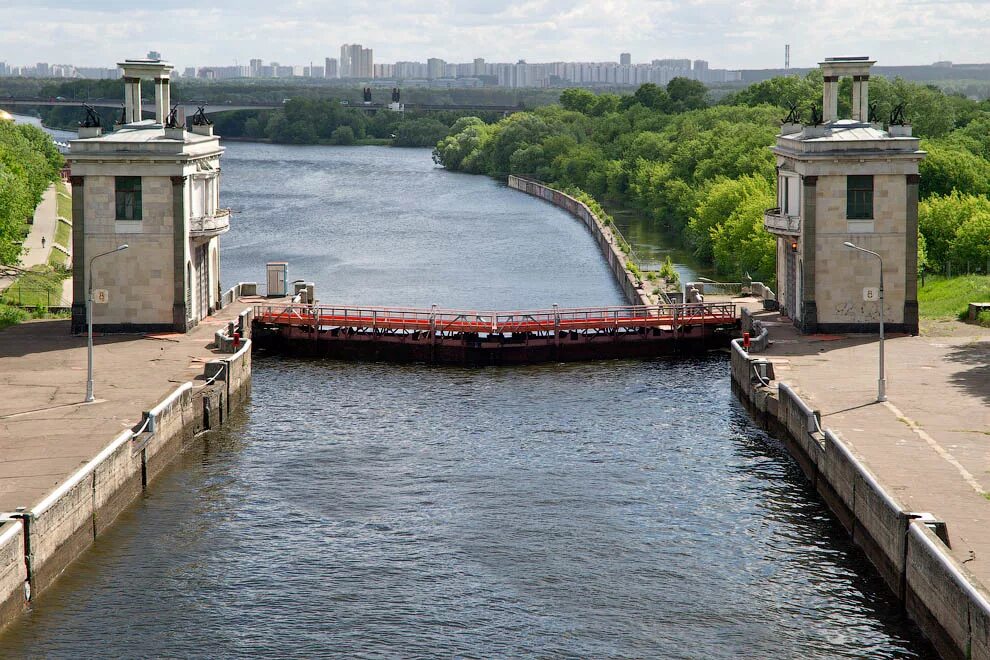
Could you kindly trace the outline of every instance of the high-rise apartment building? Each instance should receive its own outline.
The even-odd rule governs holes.
[[[341,46],[339,69],[341,78],[373,78],[373,54],[372,49],[365,49],[359,44],[345,44]]]
[[[432,79],[441,78],[445,76],[445,61],[439,58],[429,58],[427,61],[427,78]]]
[[[329,58],[325,58],[325,65],[324,70],[326,78],[339,78],[338,64],[338,60],[335,58],[331,58],[327,57]]]
[[[251,77],[259,77],[260,75],[263,64],[263,59],[250,59],[249,63],[250,73]]]
[[[620,65],[631,65],[631,53],[620,53]]]

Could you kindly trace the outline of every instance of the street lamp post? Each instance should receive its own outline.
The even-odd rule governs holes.
[[[880,264],[879,284],[879,372],[877,401],[882,402],[886,401],[886,388],[884,358],[884,297],[883,274],[883,264],[881,256],[877,253],[858,246],[846,240],[843,245],[852,249],[869,254],[877,258]]]
[[[128,244],[123,244],[110,251],[96,255],[90,259],[88,275],[87,300],[88,349],[87,388],[85,402],[89,403],[94,401],[93,357],[93,262],[97,259],[129,248]]]

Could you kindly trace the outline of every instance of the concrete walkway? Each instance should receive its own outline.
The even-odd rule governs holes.
[[[18,506],[30,506],[40,501],[60,483],[97,454],[122,431],[140,422],[142,412],[151,408],[182,383],[202,378],[203,364],[215,355],[209,347],[215,331],[251,303],[234,303],[184,335],[115,335],[95,338],[94,361],[96,403],[85,404],[87,357],[86,336],[72,337],[67,320],[28,322],[0,331],[0,451],[0,511],[12,511]]]
[[[958,323],[950,336],[896,336],[886,340],[887,403],[877,403],[878,347],[877,335],[800,336],[787,321],[773,314],[756,314],[768,327],[772,343],[766,354],[773,360],[777,380],[790,384],[810,406],[821,411],[822,426],[830,428],[856,451],[884,486],[908,508],[917,512],[930,512],[947,523],[952,554],[990,588],[990,346],[990,329]]]

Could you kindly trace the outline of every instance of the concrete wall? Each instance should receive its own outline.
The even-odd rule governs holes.
[[[630,305],[648,305],[652,304],[646,294],[639,286],[636,278],[625,266],[629,259],[612,240],[612,234],[597,216],[583,203],[561,192],[533,181],[510,175],[508,179],[508,187],[539,197],[567,211],[585,224],[598,244],[615,279]]]
[[[165,468],[200,431],[219,427],[245,398],[250,384],[251,342],[246,339],[237,354],[207,364],[202,382],[182,384],[152,409],[146,412],[132,430],[122,432],[95,457],[71,476],[40,503],[24,513],[24,520],[5,522],[0,528],[0,630],[25,608],[25,581],[29,581],[32,597],[48,588],[57,578]]]
[[[990,596],[963,567],[944,551],[942,543],[930,529],[920,522],[914,521],[910,525],[907,537],[906,573],[906,606],[908,612],[944,658],[971,658],[975,660],[987,660],[990,656]]]
[[[743,351],[738,340],[733,340],[731,353],[733,388],[756,418],[782,439],[824,501],[874,566],[890,589],[904,604],[908,613],[944,658],[968,658],[990,660],[990,596],[951,556],[942,542],[929,528],[917,519],[920,514],[908,510],[882,486],[865,464],[835,432],[818,428],[813,410],[786,384],[779,383],[776,388],[764,386],[752,378],[752,361],[759,358]]]
[[[23,523],[19,520],[11,520],[0,524],[0,628],[4,622],[12,620],[23,608],[25,604],[25,596],[24,589],[27,578],[26,564],[24,556],[24,546]]]

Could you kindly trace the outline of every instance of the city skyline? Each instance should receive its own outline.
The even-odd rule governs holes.
[[[806,10],[796,4],[753,0],[742,3],[712,0],[689,4],[643,0],[613,0],[603,5],[584,0],[537,0],[502,2],[448,1],[426,7],[404,0],[371,7],[354,1],[299,3],[279,7],[275,15],[269,5],[253,1],[216,0],[208,9],[193,0],[178,0],[161,9],[137,9],[121,0],[111,0],[84,10],[66,0],[14,1],[0,11],[0,60],[17,61],[30,52],[32,61],[72,62],[82,66],[106,66],[105,62],[145,53],[149,44],[182,69],[187,66],[245,64],[262,44],[270,61],[301,63],[320,61],[344,43],[372,44],[376,61],[389,62],[438,58],[451,62],[470,62],[476,57],[502,62],[615,61],[620,52],[631,52],[635,63],[661,58],[703,57],[721,69],[781,68],[785,42],[792,45],[791,66],[814,67],[824,51],[866,54],[892,64],[928,64],[934,61],[990,62],[990,46],[983,37],[990,28],[986,2],[912,3],[905,0],[882,0],[866,5],[843,0]],[[859,30],[850,29],[850,16],[870,29],[871,42],[864,45]],[[950,44],[938,35],[953,34]],[[222,22],[226,29],[219,34],[215,27]]]

